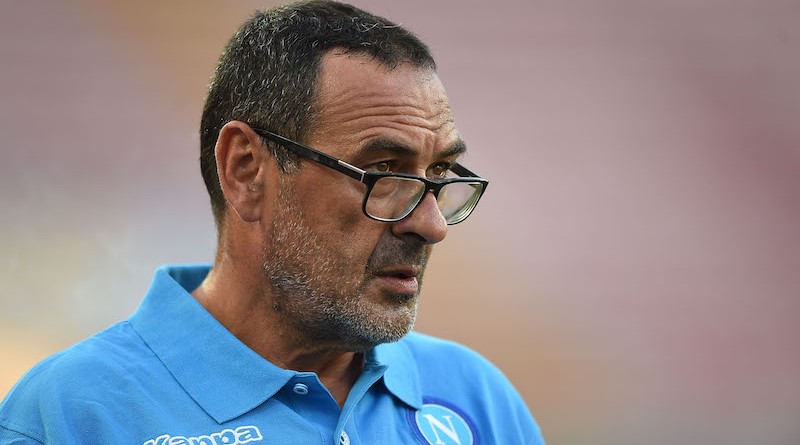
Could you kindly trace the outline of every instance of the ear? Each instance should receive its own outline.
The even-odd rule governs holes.
[[[266,194],[266,179],[269,162],[272,158],[266,148],[262,146],[261,138],[245,123],[237,121],[231,121],[224,125],[220,131],[215,150],[217,169],[222,191],[228,204],[241,220],[248,222],[254,222],[259,220],[264,212],[263,204]]]

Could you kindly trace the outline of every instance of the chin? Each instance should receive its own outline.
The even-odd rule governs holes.
[[[345,344],[348,344],[348,349],[354,352],[365,352],[380,344],[396,342],[409,333],[413,327],[416,319],[416,304],[411,308],[406,308],[398,313],[388,313],[384,312],[375,317],[371,317],[371,322],[363,324],[350,331],[350,335],[343,339]]]

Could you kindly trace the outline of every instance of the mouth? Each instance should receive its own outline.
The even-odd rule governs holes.
[[[420,268],[412,266],[400,266],[385,268],[377,272],[375,276],[388,291],[395,294],[411,294],[416,295],[419,290],[419,284],[418,277],[420,274]]]
[[[412,266],[402,267],[387,268],[382,270],[377,273],[378,276],[400,278],[400,279],[411,278],[416,278],[419,273],[419,269]]]

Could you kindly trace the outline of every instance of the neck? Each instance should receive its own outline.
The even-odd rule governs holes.
[[[341,408],[363,367],[363,354],[339,349],[306,340],[303,333],[285,323],[273,308],[271,293],[263,283],[263,272],[256,270],[260,262],[256,259],[237,259],[235,268],[231,258],[223,254],[219,254],[212,270],[201,285],[192,292],[193,297],[213,316],[242,342],[265,359],[281,368],[305,372],[315,372]]]

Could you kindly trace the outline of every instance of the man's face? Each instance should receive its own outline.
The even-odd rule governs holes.
[[[275,297],[274,308],[314,346],[336,347],[352,351],[366,350],[379,343],[396,341],[408,332],[414,323],[422,276],[433,245],[445,238],[447,226],[430,192],[412,214],[399,222],[385,223],[369,219],[360,210],[366,186],[351,178],[310,161],[305,161],[298,172],[281,177],[277,203],[270,226],[264,229],[269,234],[265,249],[265,274]],[[402,65],[391,71],[365,56],[337,54],[334,50],[323,58],[318,84],[315,126],[307,141],[309,145],[359,168],[370,171],[390,171],[430,177],[455,161],[462,147],[442,85],[434,72]]]

